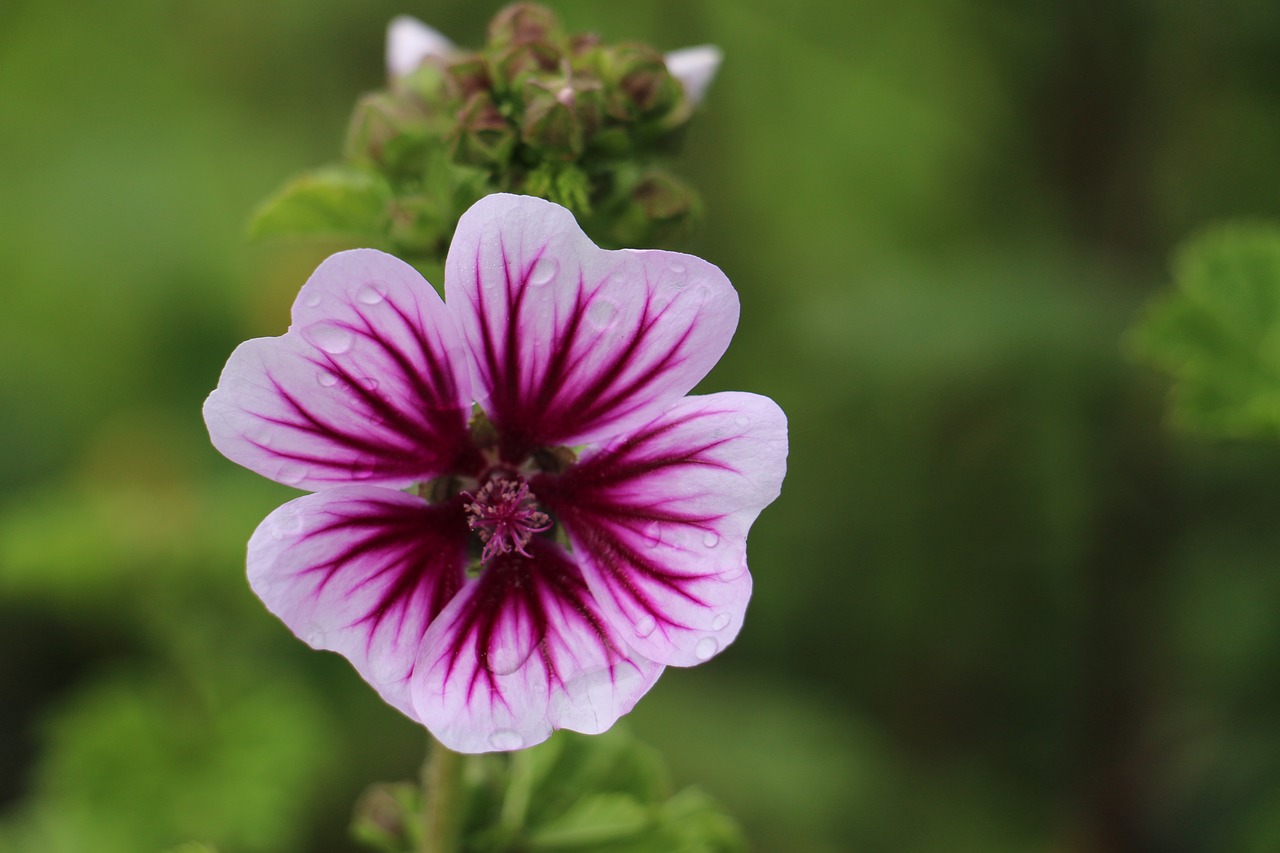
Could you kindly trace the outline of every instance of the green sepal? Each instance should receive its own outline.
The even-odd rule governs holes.
[[[1131,346],[1140,357],[1174,375],[1169,409],[1176,424],[1215,436],[1280,438],[1280,227],[1267,224],[1238,224],[1216,227],[1187,242],[1176,255],[1174,265],[1175,290],[1152,301],[1131,334]]]
[[[257,209],[249,224],[249,235],[254,238],[285,236],[357,236],[383,243],[390,224],[388,206],[392,196],[391,188],[383,177],[373,172],[350,166],[330,166],[303,175],[291,182]]]
[[[566,207],[578,217],[588,216],[591,212],[590,196],[590,181],[587,175],[577,166],[567,163],[545,162],[529,172],[520,191],[530,195],[541,197]]]

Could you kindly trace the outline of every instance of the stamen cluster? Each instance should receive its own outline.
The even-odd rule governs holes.
[[[533,534],[551,529],[551,519],[546,513],[539,510],[534,496],[523,476],[500,474],[491,478],[475,492],[462,491],[461,496],[467,500],[466,508],[468,527],[477,534],[484,546],[480,561],[487,563],[497,555],[514,551],[526,557],[531,556],[525,548]]]

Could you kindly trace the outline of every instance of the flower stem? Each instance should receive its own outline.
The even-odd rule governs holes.
[[[463,764],[463,756],[445,747],[432,739],[422,770],[423,816],[423,832],[420,849],[421,853],[458,853],[462,806],[461,787]]]

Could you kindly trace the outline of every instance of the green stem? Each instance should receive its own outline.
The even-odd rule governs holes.
[[[422,771],[423,811],[423,832],[420,853],[460,853],[459,838],[462,806],[461,787],[463,764],[463,756],[432,740]]]

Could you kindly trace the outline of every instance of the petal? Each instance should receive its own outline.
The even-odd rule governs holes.
[[[554,511],[567,530],[586,580],[601,608],[639,654],[667,665],[689,666],[707,660],[728,645],[740,630],[752,583],[746,561],[746,536],[758,513],[778,496],[785,471],[787,447],[786,417],[771,399],[753,394],[729,392],[684,399],[660,417],[629,436],[615,440],[562,475],[536,477],[531,484],[541,500]]]
[[[652,686],[663,668],[634,653],[603,618],[571,556],[545,538],[530,542],[531,559],[510,552],[489,563],[478,579],[459,594],[427,631],[411,695],[419,718],[443,744],[457,751],[471,753],[524,748],[545,740],[554,729],[565,728],[592,734],[606,730]]]
[[[233,352],[203,410],[213,444],[230,459],[278,482],[311,490],[351,481],[401,487],[464,467],[473,452],[467,428],[470,411],[469,381],[461,337],[440,297],[413,268],[391,256],[372,250],[355,250],[334,255],[321,264],[302,289],[293,307],[293,324],[284,336],[246,341]]]
[[[312,648],[336,651],[346,657],[387,702],[415,720],[408,687],[427,627],[465,583],[467,527],[460,503],[432,506],[416,496],[377,487],[343,486],[295,499],[270,514],[252,535],[248,548],[248,582],[270,610]]]
[[[399,15],[392,19],[388,27],[386,42],[386,59],[388,75],[393,79],[411,74],[428,57],[446,58],[454,49],[453,43],[439,32],[411,16]]]
[[[715,45],[700,45],[670,52],[665,55],[665,62],[670,73],[680,81],[684,88],[688,99],[695,106],[702,101],[706,90],[714,78],[723,59],[723,52]]]
[[[490,416],[503,437],[503,456],[512,463],[537,446],[578,444],[602,440],[650,420],[689,391],[717,361],[727,347],[737,323],[739,308],[736,291],[718,268],[693,256],[661,251],[607,251],[597,248],[583,233],[568,210],[544,200],[497,193],[480,200],[461,218],[446,263],[446,294],[475,360],[475,382]]]

